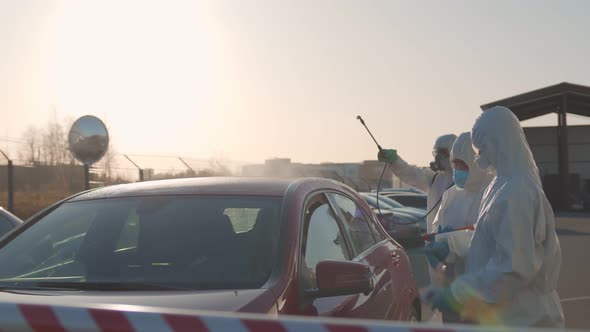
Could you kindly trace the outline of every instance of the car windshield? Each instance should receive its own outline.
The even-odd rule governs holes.
[[[274,260],[273,253],[277,253],[281,199],[273,197],[229,196],[192,196],[184,195],[116,198],[69,202],[60,206],[0,248],[0,287],[50,284],[54,287],[65,285],[143,284],[152,286],[146,289],[160,289],[153,286],[190,288],[195,290],[259,288],[269,279]]]
[[[422,209],[426,209],[427,207],[427,201],[426,196],[416,195],[396,195],[392,196],[387,196],[394,200],[406,207],[413,207]]]

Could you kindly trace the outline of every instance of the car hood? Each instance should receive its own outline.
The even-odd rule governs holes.
[[[245,290],[193,291],[147,291],[141,292],[71,291],[38,291],[20,290],[0,291],[0,302],[10,302],[49,305],[61,305],[108,304],[133,305],[151,307],[162,307],[176,309],[207,310],[220,311],[267,313],[272,310],[275,304],[274,297],[269,289],[257,289],[255,290]]]

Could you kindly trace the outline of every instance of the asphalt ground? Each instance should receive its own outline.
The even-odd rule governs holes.
[[[562,250],[562,262],[560,278],[558,288],[558,292],[561,299],[567,328],[590,329],[590,213],[570,213],[568,214],[559,214],[556,221],[556,227]],[[407,251],[412,263],[414,275],[418,288],[425,289],[429,283],[427,259],[420,253],[420,249],[414,248]],[[423,307],[424,318],[436,323],[441,322],[439,315],[433,315],[427,308]]]
[[[556,229],[559,237],[562,251],[562,264],[558,292],[561,300],[567,328],[590,329],[590,213],[585,214],[578,214],[560,215],[557,219]]]

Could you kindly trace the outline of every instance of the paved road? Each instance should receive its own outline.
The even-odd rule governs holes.
[[[558,290],[562,303],[566,320],[566,328],[590,329],[590,214],[568,214],[557,217],[557,232],[560,239],[563,260]],[[411,249],[407,251],[412,261],[415,277],[419,286],[424,287],[428,285],[427,266],[425,260],[420,258],[419,250]],[[440,322],[440,317],[434,316],[431,322]]]
[[[586,214],[585,216],[572,214],[574,215],[559,217],[557,221],[557,231],[560,239],[563,260],[561,270],[560,281],[558,290],[562,303],[566,320],[566,327],[573,328],[590,329],[590,214]]]

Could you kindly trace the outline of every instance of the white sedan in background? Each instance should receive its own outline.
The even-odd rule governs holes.
[[[23,221],[8,211],[1,207],[0,208],[0,237],[4,236],[6,234],[18,226],[23,223]]]

